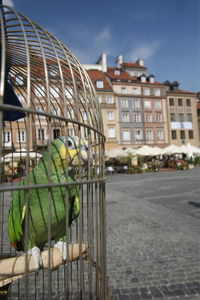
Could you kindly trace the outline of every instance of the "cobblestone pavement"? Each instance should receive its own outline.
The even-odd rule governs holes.
[[[109,176],[107,182],[107,238],[108,260],[108,271],[110,291],[113,300],[160,299],[182,299],[200,299],[200,237],[199,233],[200,217],[200,208],[194,205],[188,203],[188,201],[192,201],[196,203],[200,203],[200,167],[196,167],[195,169],[186,171],[180,171],[125,175],[127,174]]]

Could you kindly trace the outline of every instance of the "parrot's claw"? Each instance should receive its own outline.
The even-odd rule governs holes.
[[[34,260],[35,266],[35,271],[37,275],[39,272],[39,270],[42,264],[41,253],[40,249],[38,247],[34,246],[34,247],[28,250],[27,253],[28,254],[32,255]]]
[[[53,247],[58,248],[60,251],[62,255],[64,261],[68,260],[67,259],[67,243],[62,241],[58,241]]]

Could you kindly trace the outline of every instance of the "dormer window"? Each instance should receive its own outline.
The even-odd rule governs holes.
[[[120,70],[115,70],[114,73],[116,75],[120,75]]]
[[[96,83],[96,87],[99,88],[103,88],[104,86],[104,84],[102,80],[97,80]]]
[[[155,78],[153,74],[152,74],[150,75],[149,76],[149,82],[151,83],[155,83]]]
[[[141,82],[145,83],[146,81],[146,76],[145,75],[141,75]]]

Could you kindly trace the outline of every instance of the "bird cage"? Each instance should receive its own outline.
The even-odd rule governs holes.
[[[1,37],[0,114],[0,241],[0,298],[19,299],[107,299],[106,248],[104,155],[104,147],[105,141],[100,110],[95,90],[86,71],[68,48],[53,35],[25,16],[6,6],[1,6],[0,12],[1,18]],[[30,249],[33,245],[41,251],[38,266]],[[55,246],[61,241],[61,248]]]

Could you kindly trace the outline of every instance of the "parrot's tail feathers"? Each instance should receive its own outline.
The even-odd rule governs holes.
[[[11,244],[16,250],[17,248],[17,242],[12,242]]]
[[[21,242],[19,241],[15,241],[10,244],[18,251],[23,251],[23,246]]]

